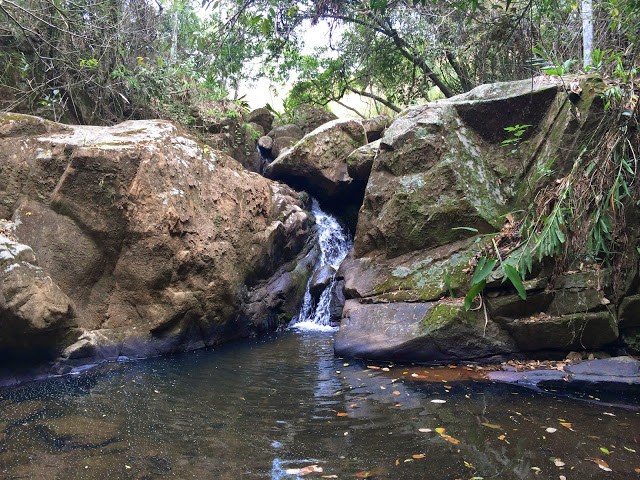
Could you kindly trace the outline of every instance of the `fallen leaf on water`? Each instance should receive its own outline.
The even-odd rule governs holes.
[[[541,472],[542,471],[539,467],[533,466],[534,467],[529,468],[537,474]]]
[[[556,428],[548,427],[547,429],[546,427],[546,432],[550,433],[554,433],[558,430]]]
[[[638,473],[640,473],[640,468],[635,468],[635,472]]]
[[[310,473],[319,472],[323,472],[323,468],[318,466],[319,465],[313,465],[302,468],[300,472],[301,475],[305,475]]]
[[[608,455],[610,455],[610,451],[607,449],[603,447],[600,447],[600,450],[604,453]]]
[[[364,472],[359,472],[354,475],[358,478],[367,478],[371,477],[371,473],[368,471],[362,471]]]
[[[387,367],[383,367],[385,368],[382,368],[382,371],[388,372],[391,370]]]
[[[416,454],[412,455],[412,458],[417,459],[421,459],[425,458],[426,455],[424,454]]]
[[[449,442],[453,444],[457,444],[461,442],[459,440],[452,437],[445,433],[445,429],[441,427],[438,428],[436,428],[436,432],[440,434],[442,438]]]
[[[587,461],[590,461],[597,464],[600,468],[606,471],[612,471],[609,467],[609,465],[604,461],[600,459],[596,458],[586,458]]]
[[[555,466],[560,467],[565,466],[565,463],[559,458],[552,458],[551,460],[554,464]]]
[[[381,386],[379,387],[383,390],[386,390],[386,387],[385,386]]]
[[[404,463],[412,462],[414,460],[410,458],[406,459],[405,458]]]
[[[343,417],[348,416],[348,413],[344,412],[338,412],[337,415],[339,417]]]
[[[401,392],[396,390],[396,391],[391,392],[395,395],[401,395]]]
[[[623,448],[628,451],[634,453],[636,453],[636,450],[629,448],[625,446]]]
[[[431,403],[435,403],[440,404],[446,403],[446,400],[438,399],[435,399],[431,400]]]
[[[481,425],[482,425],[489,428],[494,429],[502,429],[502,427],[496,424],[485,423],[481,423]]]
[[[400,462],[399,459],[396,459],[395,464],[397,466],[399,466]]]
[[[464,459],[464,463],[466,467],[471,469],[475,469],[475,467],[470,463],[465,460]]]
[[[428,428],[419,428],[419,432],[426,433],[432,432],[432,430]]]
[[[368,365],[367,368],[376,370],[380,370],[382,368],[378,366]]]
[[[292,475],[306,475],[310,473],[321,472],[323,472],[323,469],[317,465],[311,465],[306,467],[300,468],[287,469],[285,473]]]
[[[327,478],[334,479],[339,477],[336,475],[323,475],[322,478]]]
[[[616,416],[615,414],[608,412],[603,412],[604,415],[606,415],[614,417]]]

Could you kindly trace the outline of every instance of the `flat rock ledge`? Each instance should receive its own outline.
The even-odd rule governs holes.
[[[565,366],[562,370],[548,369],[537,369],[526,371],[493,371],[487,373],[487,378],[493,381],[522,385],[528,387],[569,391],[600,391],[612,393],[619,393],[630,396],[640,396],[640,360],[627,356],[612,357],[613,358],[591,360]]]

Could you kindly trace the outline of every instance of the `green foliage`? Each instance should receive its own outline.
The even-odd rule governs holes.
[[[527,128],[533,126],[529,124],[521,125],[517,124],[517,125],[510,127],[505,127],[504,130],[512,134],[512,137],[506,139],[501,142],[502,146],[511,146],[512,148],[510,154],[516,153],[519,147],[523,144],[528,143],[528,141],[522,141],[522,137],[525,133]]]

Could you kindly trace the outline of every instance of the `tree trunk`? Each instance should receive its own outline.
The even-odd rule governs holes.
[[[360,90],[354,88],[350,86],[346,86],[346,89],[356,94],[371,98],[381,103],[397,113],[401,113],[401,109],[392,103],[385,99],[377,95]]]
[[[591,56],[593,47],[593,21],[592,0],[582,0],[581,14],[583,30],[583,68],[586,68],[592,64]]]

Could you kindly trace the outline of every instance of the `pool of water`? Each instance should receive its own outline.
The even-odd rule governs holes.
[[[640,478],[640,416],[635,405],[623,407],[573,399],[475,379],[474,367],[429,369],[424,367],[374,365],[333,357],[332,333],[289,331],[276,337],[244,342],[217,349],[124,364],[110,364],[81,374],[0,390],[0,479],[158,479],[162,478],[231,479],[349,478],[422,479],[527,479]]]

